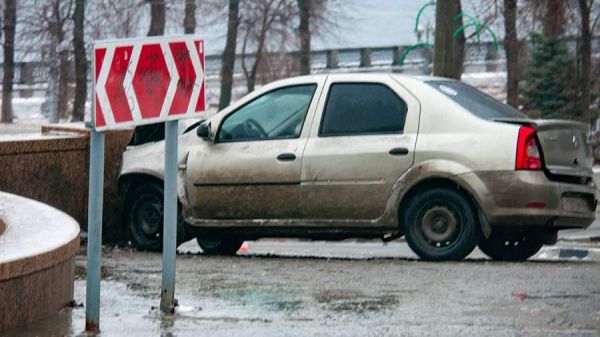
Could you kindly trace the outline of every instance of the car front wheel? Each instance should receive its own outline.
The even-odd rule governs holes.
[[[199,245],[203,249],[204,254],[211,255],[224,255],[231,256],[235,255],[242,245],[244,241],[240,239],[231,238],[225,239],[213,239],[203,238],[197,237],[196,239]]]
[[[411,199],[405,210],[404,223],[407,242],[413,251],[421,258],[427,260],[461,260],[471,253],[477,244],[478,226],[472,206],[461,193],[455,190],[440,188],[436,188],[419,193]]]
[[[543,242],[541,236],[532,231],[522,231],[516,229],[512,230],[501,230],[493,231],[488,238],[482,237],[479,242],[478,246],[483,252],[494,260],[509,261],[522,261],[526,260],[537,253],[543,247]]]
[[[124,207],[124,219],[133,245],[137,250],[146,251],[162,251],[163,235],[164,200],[163,187],[157,183],[145,183],[133,187],[126,197]],[[180,214],[178,214],[177,229],[177,244],[181,243],[185,238],[183,220]]]

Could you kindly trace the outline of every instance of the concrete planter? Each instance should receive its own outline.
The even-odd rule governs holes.
[[[53,314],[69,304],[73,298],[74,260],[79,244],[79,225],[73,218],[62,212],[42,203],[14,195],[0,192],[0,218],[5,230],[0,236],[0,308],[0,332],[23,325]]]

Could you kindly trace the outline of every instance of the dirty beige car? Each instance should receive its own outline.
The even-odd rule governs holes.
[[[464,258],[477,246],[493,259],[522,260],[531,257],[545,244],[555,244],[558,230],[569,228],[587,228],[593,220],[596,202],[591,149],[587,142],[588,126],[576,122],[553,120],[532,120],[510,107],[461,82],[431,77],[412,77],[390,74],[338,74],[292,78],[266,85],[198,125],[193,125],[180,137],[179,198],[181,209],[179,242],[195,237],[205,253],[234,254],[244,241],[267,237],[292,237],[331,240],[351,238],[376,238],[391,240],[404,236],[412,249],[424,260],[455,260]],[[157,141],[132,147],[125,152],[120,181],[124,202],[124,216],[134,244],[141,249],[156,250],[161,249],[163,153],[163,142]]]

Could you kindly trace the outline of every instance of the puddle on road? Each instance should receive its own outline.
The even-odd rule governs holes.
[[[223,285],[223,288],[215,289],[212,295],[221,300],[226,301],[234,305],[249,306],[253,306],[271,312],[284,312],[288,313],[298,311],[302,309],[306,306],[305,300],[301,297],[299,292],[291,289],[273,288],[266,288],[259,285],[245,284],[239,283],[237,284],[229,284]]]
[[[358,291],[338,290],[326,290],[317,292],[313,295],[317,302],[321,304],[324,309],[336,312],[344,312],[360,314],[368,312],[377,312],[386,310],[396,306],[399,302],[398,296],[391,294],[376,296],[368,296],[362,292]]]

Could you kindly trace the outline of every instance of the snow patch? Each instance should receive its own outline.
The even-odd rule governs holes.
[[[6,230],[0,237],[0,263],[4,263],[38,255],[58,248],[71,241],[79,235],[79,224],[69,215],[43,203],[8,193],[0,192],[0,216],[6,225]]]

